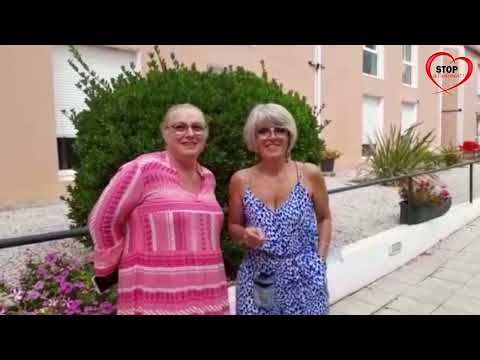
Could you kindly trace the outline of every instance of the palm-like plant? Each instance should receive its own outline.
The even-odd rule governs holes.
[[[398,128],[392,125],[388,134],[377,133],[375,137],[375,145],[371,154],[368,160],[372,169],[371,172],[377,178],[385,178],[403,175],[416,170],[425,170],[430,169],[437,165],[439,159],[430,149],[435,137],[432,129],[424,135],[418,133],[417,128],[419,124],[416,124],[402,133]]]

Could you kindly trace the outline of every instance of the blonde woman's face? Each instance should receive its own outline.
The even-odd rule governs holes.
[[[269,158],[280,158],[285,159],[288,150],[290,134],[287,128],[277,121],[263,121],[255,127],[255,137],[257,152],[258,156],[262,159]]]
[[[174,113],[165,126],[164,134],[167,150],[179,156],[196,157],[200,156],[204,149],[206,144],[207,134],[207,128],[206,123],[201,113],[193,109],[185,109]]]

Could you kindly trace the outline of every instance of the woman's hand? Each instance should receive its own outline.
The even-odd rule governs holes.
[[[230,237],[239,244],[243,244],[251,248],[257,248],[263,245],[265,241],[265,235],[262,229],[254,227],[245,227],[246,222],[245,220],[243,204],[244,193],[248,183],[247,170],[240,170],[235,173],[230,180],[229,191],[228,229]]]
[[[242,237],[242,243],[246,244],[248,247],[253,248],[257,248],[263,245],[265,241],[265,235],[262,229],[254,227],[249,227],[245,228],[244,233]]]
[[[326,262],[327,256],[328,256],[324,251],[320,250],[317,253],[320,258],[324,261]]]

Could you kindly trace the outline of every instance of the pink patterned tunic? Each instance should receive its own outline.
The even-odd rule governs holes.
[[[199,166],[202,183],[200,192],[195,194],[183,188],[176,170],[170,162],[168,152],[164,151],[142,155],[122,166],[106,188],[89,216],[88,224],[95,246],[95,267],[97,276],[106,276],[119,269],[118,300],[118,314],[195,314],[199,315],[229,314],[229,306],[226,277],[220,243],[220,235],[223,222],[223,212],[215,197],[215,177],[207,168]]]

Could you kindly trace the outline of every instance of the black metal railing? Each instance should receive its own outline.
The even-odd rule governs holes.
[[[89,230],[87,226],[69,230],[52,232],[40,234],[31,235],[27,235],[19,237],[8,238],[4,239],[0,239],[0,249],[33,244],[51,241],[54,240],[60,240],[68,238],[84,236],[89,235]]]
[[[328,190],[328,194],[334,194],[372,186],[397,182],[408,178],[409,194],[412,190],[412,179],[417,176],[426,175],[462,167],[469,166],[469,202],[473,203],[473,164],[480,163],[480,159],[467,161],[447,167],[425,171],[418,172],[394,177],[375,180],[353,185]],[[19,237],[0,239],[0,249],[33,244],[69,238],[89,235],[88,226],[74,229],[33,235],[27,235]]]

